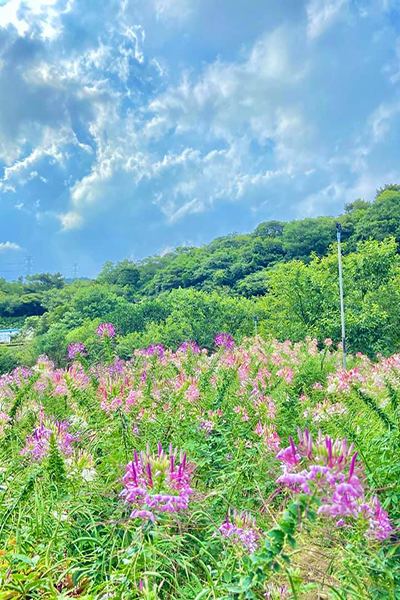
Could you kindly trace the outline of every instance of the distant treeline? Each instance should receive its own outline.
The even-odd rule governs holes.
[[[259,331],[265,335],[298,340],[310,334],[321,340],[325,337],[340,341],[340,324],[337,297],[336,221],[342,224],[343,238],[346,316],[350,349],[370,354],[392,352],[398,350],[400,325],[399,243],[400,239],[400,186],[392,183],[377,191],[374,203],[359,199],[345,206],[345,213],[336,217],[320,217],[288,222],[271,221],[262,223],[250,234],[223,236],[200,248],[179,248],[163,256],[154,256],[139,262],[125,260],[116,264],[108,262],[95,280],[79,280],[67,284],[60,274],[38,274],[13,282],[0,279],[0,326],[20,325],[34,333],[32,341],[24,347],[24,361],[33,360],[38,353],[46,353],[59,362],[63,362],[67,342],[84,341],[96,352],[95,326],[101,321],[110,321],[118,328],[119,353],[129,358],[133,349],[156,341],[172,348],[188,338],[210,348],[215,332],[226,330],[240,338],[253,332],[255,315],[259,317]]]

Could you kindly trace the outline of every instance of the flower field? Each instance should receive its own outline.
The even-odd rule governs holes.
[[[361,599],[400,599],[400,549],[398,536],[400,519],[400,354],[372,361],[362,354],[350,358],[347,372],[341,368],[341,354],[329,339],[320,347],[314,339],[296,343],[250,338],[237,345],[228,333],[217,334],[213,353],[199,349],[194,342],[184,343],[175,353],[157,345],[136,352],[128,362],[114,355],[115,329],[105,322],[98,329],[103,351],[96,364],[88,364],[84,344],[70,344],[66,369],[59,369],[45,355],[31,368],[18,368],[0,379],[0,599],[46,598],[199,600],[252,598]]]

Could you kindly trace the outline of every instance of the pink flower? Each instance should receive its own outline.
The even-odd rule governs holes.
[[[53,433],[59,449],[66,457],[72,453],[72,443],[78,440],[78,436],[74,435],[70,432],[70,423],[62,421],[46,421],[34,430],[32,435],[26,438],[25,446],[21,451],[21,455],[30,455],[36,460],[42,460],[48,454],[50,443],[50,438]]]
[[[255,518],[252,518],[249,513],[241,512],[234,510],[232,514],[229,510],[225,521],[219,528],[219,532],[225,537],[229,538],[232,543],[242,546],[248,553],[254,552],[258,549],[260,541],[260,533],[257,528]]]
[[[215,337],[215,345],[218,347],[223,347],[231,351],[234,347],[234,341],[231,335],[227,333],[221,332],[222,333],[217,333]]]
[[[98,326],[97,331],[98,336],[102,338],[107,337],[112,339],[115,335],[115,329],[113,325],[109,323],[103,323]]]
[[[369,528],[366,535],[380,539],[384,539],[391,534],[392,528],[387,514],[381,507],[376,497],[370,505],[365,503],[365,490],[361,480],[362,470],[357,464],[357,453],[353,453],[353,445],[348,445],[347,440],[333,440],[328,437],[323,438],[321,431],[315,443],[307,430],[303,432],[299,429],[299,443],[296,447],[291,437],[289,447],[279,452],[277,458],[283,462],[283,473],[276,481],[288,487],[296,493],[302,492],[308,494],[317,493],[322,503],[316,513],[337,519],[338,527],[346,524],[345,517],[369,519]]]
[[[78,343],[73,343],[69,344],[68,349],[68,357],[71,361],[72,360],[78,355],[82,357],[86,356],[87,353],[86,348],[84,344],[80,342],[76,342]]]
[[[177,460],[177,451],[170,446],[169,454],[165,454],[159,441],[157,454],[150,454],[149,449],[139,455],[135,449],[134,454],[134,460],[127,464],[124,479],[124,489],[120,495],[134,507],[130,517],[154,520],[157,513],[176,513],[188,508],[190,497],[193,493],[190,483],[192,471],[195,467],[187,462],[186,454],[181,452],[179,460]]]

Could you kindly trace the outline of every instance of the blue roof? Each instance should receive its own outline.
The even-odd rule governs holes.
[[[13,329],[0,329],[0,334],[3,333],[14,333],[19,331],[19,329],[15,328]]]

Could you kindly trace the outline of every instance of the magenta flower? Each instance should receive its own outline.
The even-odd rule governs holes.
[[[125,489],[121,492],[121,497],[125,498],[125,502],[130,503],[133,508],[130,518],[139,518],[154,521],[157,513],[176,513],[188,508],[190,496],[194,493],[191,487],[191,476],[194,466],[188,463],[186,454],[180,452],[179,460],[176,459],[178,451],[170,446],[168,455],[164,452],[159,441],[157,454],[150,454],[149,449],[145,452],[138,453],[134,450],[134,460],[127,464],[126,471],[123,481]]]
[[[369,528],[366,535],[379,540],[385,540],[394,532],[390,522],[387,512],[382,508],[376,495],[370,504],[365,504],[360,507],[360,509],[369,521]]]
[[[25,446],[21,451],[21,455],[30,455],[36,460],[42,460],[47,454],[49,450],[50,440],[50,436],[54,434],[59,450],[66,456],[69,456],[72,452],[72,444],[78,440],[78,436],[74,435],[70,432],[70,423],[62,421],[50,422],[52,421],[43,421],[38,428],[35,429],[32,435],[26,438]]]
[[[149,356],[158,355],[159,359],[160,358],[164,355],[165,349],[162,344],[152,344],[145,350],[145,354]]]
[[[79,356],[83,357],[87,355],[87,351],[85,345],[80,342],[76,342],[78,343],[73,343],[69,344],[68,349],[68,357],[70,360],[74,360],[76,356],[80,355]]]
[[[194,354],[199,354],[200,350],[196,342],[192,341],[184,341],[180,346],[177,351],[177,353],[183,353],[187,354],[189,351]]]
[[[290,437],[290,446],[278,453],[277,458],[282,461],[282,475],[276,480],[296,493],[302,492],[309,495],[317,494],[321,503],[317,513],[326,515],[337,520],[337,526],[346,525],[345,517],[368,520],[369,528],[365,535],[374,537],[379,540],[386,539],[393,531],[387,514],[381,507],[376,497],[370,505],[365,503],[365,491],[362,481],[362,466],[357,464],[357,454],[354,450],[352,443],[349,447],[346,439],[342,440],[322,436],[320,431],[315,443],[307,430],[303,432],[299,430],[299,442],[296,446],[294,442]]]
[[[219,532],[224,536],[230,539],[233,543],[241,546],[249,553],[255,552],[259,546],[260,534],[257,528],[255,518],[253,518],[246,512],[239,512],[234,510],[232,514],[229,510],[225,521],[219,528]]]
[[[102,338],[106,337],[111,338],[115,337],[115,329],[113,325],[109,323],[102,323],[97,327],[97,332],[98,336]]]
[[[227,333],[223,332],[219,333],[217,333],[214,340],[215,344],[218,348],[223,347],[229,350],[233,350],[234,346],[234,341],[231,335]]]

